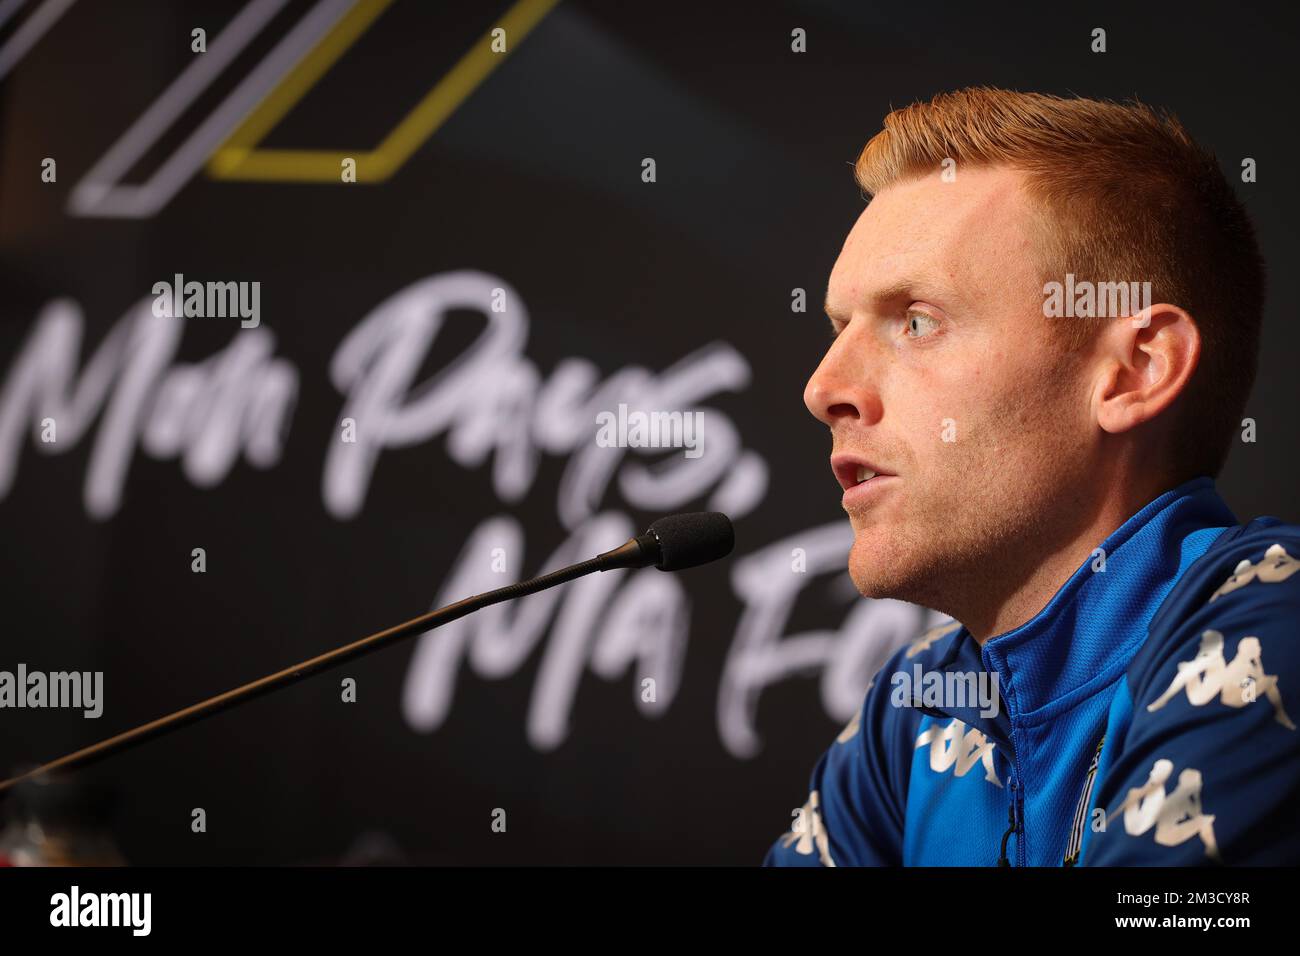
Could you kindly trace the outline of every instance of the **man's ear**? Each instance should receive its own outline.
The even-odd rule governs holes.
[[[1201,342],[1199,330],[1190,314],[1177,306],[1162,303],[1150,306],[1135,316],[1111,320],[1098,336],[1099,374],[1095,396],[1098,423],[1106,432],[1121,433],[1151,420],[1166,410],[1185,389],[1199,361]]]

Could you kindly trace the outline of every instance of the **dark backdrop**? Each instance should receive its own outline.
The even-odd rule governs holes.
[[[97,721],[60,711],[0,710],[0,773],[52,757],[427,609],[615,544],[660,513],[720,507],[736,514],[734,559],[671,578],[653,570],[588,583],[439,634],[446,656],[411,641],[97,766],[87,775],[117,793],[114,834],[132,862],[299,863],[359,857],[459,863],[756,863],[805,798],[807,776],[887,652],[930,622],[922,610],[853,595],[826,431],[806,415],[800,392],[827,341],[820,296],[844,235],[863,207],[850,164],[891,107],[971,83],[1117,98],[1132,95],[1175,110],[1235,179],[1245,157],[1258,161],[1258,183],[1238,185],[1258,224],[1272,276],[1259,379],[1247,413],[1259,440],[1237,445],[1219,485],[1238,514],[1295,517],[1295,34],[1276,12],[1237,3],[1204,13],[1181,5],[560,2],[382,182],[303,182],[210,175],[210,149],[185,152],[242,83],[274,61],[277,43],[330,9],[302,0],[267,6],[268,21],[205,88],[173,92],[199,56],[213,57],[216,37],[253,3],[79,0],[29,45],[34,20],[56,5],[29,0],[0,25],[0,669],[103,670],[105,713]],[[394,129],[512,4],[396,1],[270,126],[257,149],[366,153]],[[355,422],[365,442],[382,440],[367,481],[340,429],[358,387],[331,365],[351,332],[403,290],[413,290],[404,316],[431,338],[384,353],[416,363],[399,401],[422,410],[401,434],[372,411]],[[595,412],[631,406],[702,411],[705,454],[594,448]],[[261,325],[243,330],[234,318],[152,321],[147,317],[153,284],[179,273],[198,281],[259,281]],[[144,150],[114,177],[95,174],[168,89],[179,105]],[[483,288],[502,288],[507,312],[491,317]],[[1107,53],[1091,53],[1092,28],[1107,30]],[[807,53],[791,52],[791,30],[806,29]],[[41,420],[53,412],[56,440],[41,442]],[[191,52],[191,30],[203,28],[208,53]],[[356,680],[357,701],[342,701],[340,680]],[[209,818],[205,834],[191,832],[191,810]],[[793,289],[805,289],[807,312],[792,311]],[[656,182],[642,181],[642,160],[656,160]],[[55,182],[41,181],[42,160],[55,159]],[[493,811],[505,810],[506,832],[492,832]]]

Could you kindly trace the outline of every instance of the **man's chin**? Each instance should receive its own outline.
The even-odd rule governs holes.
[[[905,589],[901,587],[899,582],[872,571],[867,571],[850,564],[849,573],[857,590],[864,598],[879,599],[892,599],[907,600],[903,595]]]
[[[863,597],[877,599],[897,597],[901,587],[906,583],[900,579],[898,562],[890,560],[882,547],[860,535],[856,539],[849,555],[848,570],[855,587]]]
[[[866,598],[903,600],[915,603],[928,596],[927,585],[933,585],[933,575],[926,570],[927,564],[923,557],[906,548],[900,548],[898,537],[891,535],[882,538],[874,529],[870,533],[858,532],[849,555],[848,570],[857,591]]]

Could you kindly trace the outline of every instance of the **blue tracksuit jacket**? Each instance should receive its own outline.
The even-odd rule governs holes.
[[[979,646],[956,622],[932,630],[894,655],[875,677],[860,711],[815,765],[807,801],[764,859],[766,865],[1160,865],[1300,863],[1300,730],[1300,528],[1266,516],[1240,525],[1208,479],[1201,477],[1163,494],[1115,530],[1034,619]],[[996,685],[999,706],[987,706]]]

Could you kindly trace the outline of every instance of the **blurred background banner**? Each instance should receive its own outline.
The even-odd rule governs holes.
[[[800,393],[827,342],[821,303],[830,266],[863,204],[850,165],[890,108],[971,83],[1147,101],[1175,110],[1237,182],[1243,160],[1255,160],[1258,181],[1241,184],[1273,270],[1260,376],[1249,410],[1256,440],[1237,445],[1219,486],[1238,514],[1294,517],[1296,323],[1291,321],[1296,185],[1284,167],[1297,141],[1282,100],[1294,86],[1290,28],[1239,5],[1212,25],[1157,7],[990,13],[983,5],[895,7],[844,2],[741,4],[362,0],[3,0],[0,4],[0,671],[102,673],[102,709],[0,709],[0,777],[41,762],[450,601],[594,555],[672,511],[726,510],[737,525],[732,559],[674,576],[651,569],[603,574],[482,613],[114,758],[85,772],[121,855],[132,863],[757,863],[806,798],[807,776],[891,651],[943,619],[911,604],[859,599],[844,570],[851,534],[828,466],[829,436],[804,410]]]

